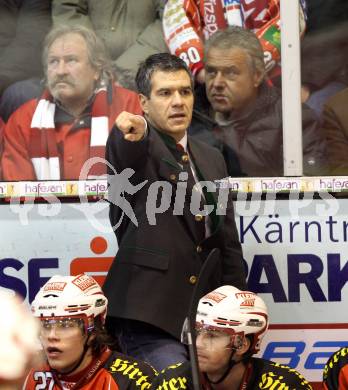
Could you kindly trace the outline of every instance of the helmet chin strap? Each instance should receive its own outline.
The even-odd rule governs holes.
[[[83,351],[81,355],[81,356],[77,362],[68,372],[64,372],[64,375],[68,375],[70,374],[78,368],[82,362],[87,352],[89,347],[88,342],[90,337],[92,333],[90,331],[87,336],[87,338],[84,344]]]
[[[219,384],[224,381],[224,380],[227,376],[233,367],[241,363],[250,359],[251,356],[252,355],[247,353],[246,356],[239,361],[237,362],[234,360],[233,359],[234,355],[237,350],[237,348],[231,348],[232,351],[231,356],[226,369],[222,376],[217,380],[216,381],[210,380],[207,374],[205,372],[204,375],[205,379],[210,383],[216,385],[214,384]]]
[[[233,357],[237,349],[236,348],[232,348],[232,352],[226,369],[222,376],[217,380],[216,381],[210,380],[207,374],[205,372],[204,375],[205,377],[209,383],[214,384],[218,384],[220,383],[226,378],[230,371],[236,364],[241,363],[239,362],[235,362],[237,361],[233,360]]]

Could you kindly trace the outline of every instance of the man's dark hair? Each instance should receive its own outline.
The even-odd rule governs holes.
[[[188,67],[184,61],[178,57],[174,55],[167,53],[156,53],[146,58],[146,60],[141,63],[138,69],[136,76],[136,84],[138,92],[139,93],[149,98],[151,93],[152,86],[151,81],[153,73],[156,71],[169,72],[167,73],[175,72],[183,70],[186,71],[190,78],[191,82],[191,86],[193,89],[193,78],[191,73]]]
[[[101,319],[98,315],[94,320],[94,326],[93,333],[95,337],[90,343],[91,348],[93,356],[98,356],[103,350],[106,346],[115,351],[119,351],[121,350],[119,346],[118,341],[111,337],[107,332]]]

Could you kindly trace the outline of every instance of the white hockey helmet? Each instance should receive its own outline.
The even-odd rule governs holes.
[[[82,318],[84,322],[86,331],[90,330],[93,326],[95,317],[99,316],[104,324],[107,310],[107,299],[104,295],[100,286],[92,277],[85,274],[80,274],[76,276],[64,276],[56,275],[50,278],[47,283],[43,286],[37,294],[31,306],[33,315],[42,319],[56,317]]]
[[[39,323],[32,315],[27,307],[15,296],[9,294],[4,291],[0,291],[0,380],[0,384],[7,381],[12,381],[20,378],[26,374],[26,370],[35,353],[39,350],[38,334],[39,332]]]
[[[261,341],[268,327],[268,315],[267,308],[263,300],[253,292],[247,291],[242,291],[232,286],[227,285],[218,288],[201,298],[198,305],[196,320],[197,327],[203,327],[207,329],[222,331],[231,335],[252,336],[251,345],[249,351],[254,354],[259,351]]]

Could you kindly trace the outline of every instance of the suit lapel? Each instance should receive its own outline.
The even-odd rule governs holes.
[[[200,181],[208,181],[216,184],[215,181],[220,177],[217,171],[217,168],[212,161],[207,158],[207,156],[202,153],[201,147],[197,144],[195,140],[188,136],[188,143],[190,150]],[[216,188],[216,191],[208,192],[206,188],[203,188],[203,192],[207,203],[214,206],[214,211],[210,213],[210,217],[212,220],[213,229],[212,230],[212,234],[214,233],[221,227],[222,219],[219,215],[216,214],[216,209],[218,201],[218,188]]]
[[[157,133],[154,129],[151,129],[151,136],[152,140],[150,148],[150,156],[154,156],[155,160],[159,161],[159,165],[158,172],[160,178],[165,180],[172,184],[172,193],[173,205],[174,203],[179,179],[179,175],[182,169],[166,145],[163,140]],[[193,215],[190,210],[190,204],[185,203],[183,209],[183,215],[178,215],[179,218],[182,219],[189,233],[195,241],[199,241],[197,234],[196,223]]]
[[[209,181],[214,183],[217,178],[216,171],[212,162],[206,156],[202,154],[202,151],[194,140],[189,137],[189,144],[190,152],[194,161],[195,167],[197,171],[200,181]],[[217,203],[217,191],[211,193],[214,199],[215,203]],[[213,166],[213,170],[212,167]]]
[[[159,161],[159,166],[158,173],[160,177],[176,185],[179,173],[181,172],[181,168],[175,159],[162,139],[157,133],[155,129],[151,129],[150,137],[152,138],[152,142],[150,142],[150,146],[149,155],[154,157],[155,161]]]

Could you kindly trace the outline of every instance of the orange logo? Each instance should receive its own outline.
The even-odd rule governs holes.
[[[107,273],[114,258],[115,257],[81,257],[73,259],[70,264],[70,275],[78,275],[82,273],[88,274],[92,276],[97,282],[101,286],[103,285]],[[101,255],[107,250],[108,244],[104,237],[99,236],[93,238],[90,243],[90,248],[92,252],[96,255]],[[96,273],[95,275],[92,273]]]
[[[243,301],[240,305],[241,309],[243,307],[254,307],[255,302],[255,298],[253,299],[247,299]]]
[[[74,284],[78,287],[83,291],[84,291],[91,287],[91,286],[95,286],[96,284],[94,280],[95,279],[93,279],[87,275],[85,275],[83,274],[74,279],[72,282]]]
[[[227,296],[219,292],[214,291],[216,292],[211,292],[207,294],[204,298],[204,299],[208,299],[216,302],[217,303],[221,301],[226,297]]]
[[[44,286],[44,291],[63,291],[66,285],[66,283],[64,282],[49,282],[51,283],[46,283],[45,288]]]

